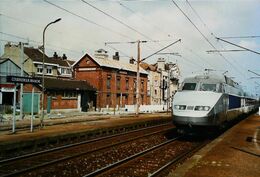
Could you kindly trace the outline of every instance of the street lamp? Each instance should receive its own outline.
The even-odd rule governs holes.
[[[45,32],[49,25],[50,27],[50,25],[58,22],[62,19],[60,18],[56,19],[55,21],[51,22],[45,26],[45,27],[43,31],[43,44],[42,49],[43,53],[42,64],[42,101],[41,99],[42,103],[42,109],[41,107],[42,111],[41,109],[42,114],[41,117],[41,121],[40,126],[43,127],[44,111],[44,88],[45,90],[44,85],[44,71],[45,71],[44,69],[45,65],[44,67],[45,57]]]

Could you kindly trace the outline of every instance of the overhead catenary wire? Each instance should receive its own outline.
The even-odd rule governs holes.
[[[41,26],[27,21],[14,17],[1,13],[0,12],[0,16],[3,16],[10,19],[21,22],[27,24],[38,27],[39,28],[43,28]]]
[[[138,12],[136,12],[132,9],[127,6],[121,2],[118,2],[119,5],[129,11],[133,14],[134,14],[139,17],[139,18],[145,22],[150,24],[151,26],[155,28],[160,32],[164,31],[165,30],[161,28],[153,24],[152,24],[141,16],[136,13]],[[168,37],[172,35],[168,34],[167,34]]]
[[[160,52],[173,45],[176,44],[176,43],[181,41],[181,39],[178,39],[178,40],[166,46],[161,49],[146,57],[141,60],[142,61],[143,61],[148,58]]]
[[[90,3],[85,1],[86,0],[81,0],[82,2],[96,10],[112,19],[122,25],[133,31],[147,39],[148,39],[155,42],[155,40],[154,40],[145,34],[137,30],[126,23],[125,23],[117,18],[109,14],[103,10],[100,9]],[[146,46],[152,50],[155,50],[149,46]],[[160,47],[162,46],[160,45],[159,45]]]
[[[218,38],[217,37],[212,31],[206,24],[202,18],[201,18],[199,14],[191,4],[188,0],[186,0],[186,2],[192,10],[197,17],[198,17],[201,22],[209,32],[211,36],[212,35],[214,38]],[[227,52],[227,51],[224,46],[220,43],[221,46],[223,50],[222,51],[220,50],[214,50],[219,53],[222,52]],[[239,67],[243,68],[244,72],[246,73],[246,71],[244,67],[242,66],[237,62],[235,62],[238,66]],[[246,78],[245,74],[241,74],[242,73],[238,72],[240,74],[245,78],[246,80]],[[236,68],[233,64],[234,69],[236,69]],[[245,35],[244,37],[246,37]],[[252,35],[251,37],[253,37]],[[232,51],[231,49],[230,51]],[[241,49],[240,51],[242,51]]]
[[[105,45],[110,48],[125,55],[127,58],[131,58],[129,55],[122,51],[118,49],[117,49],[114,47],[106,43]]]
[[[216,51],[217,49],[209,40],[200,30],[195,24],[188,16],[178,5],[174,0],[172,0],[172,2],[181,12],[186,18],[195,28],[202,36],[209,44],[212,48],[213,47]],[[244,76],[233,64],[226,59],[226,57],[219,52],[217,53],[231,66],[239,73],[243,76]]]
[[[81,0],[81,1],[91,7],[100,12],[116,21],[122,25],[128,28],[142,36],[148,39],[152,40],[154,39],[152,39],[148,36],[143,33],[140,32],[127,24],[116,18],[104,11],[98,8],[90,3],[85,1],[86,0]]]
[[[62,7],[58,5],[48,1],[49,0],[42,0],[45,2],[51,5],[64,11],[83,20],[87,22],[97,26],[108,31],[121,36],[128,39],[132,39],[130,37],[126,35],[116,31],[103,25],[97,23],[91,20],[87,19],[87,18],[77,14]]]
[[[209,40],[200,30],[193,22],[186,14],[177,4],[174,0],[172,0],[173,4],[178,8],[187,19],[195,28],[202,36],[210,45],[212,47],[215,49],[217,49],[215,47]]]
[[[184,49],[196,56],[196,58],[198,58],[203,62],[204,62],[209,66],[214,68],[214,66],[209,62],[198,54],[194,51],[191,49],[184,46]]]
[[[244,47],[240,45],[238,45],[229,41],[222,39],[218,37],[215,39],[220,40],[227,43],[231,45],[234,45],[235,46],[243,49],[251,52],[256,54],[260,55],[260,52],[255,51],[251,49]]]
[[[31,40],[28,38],[23,37],[8,33],[7,33],[0,31],[0,34],[7,35],[5,36],[10,36],[15,38],[24,40],[29,42],[30,43],[34,43],[39,45],[43,44],[41,42],[33,40]],[[63,47],[57,46],[50,44],[46,45],[52,47],[54,47],[55,48],[64,50],[76,53],[82,53],[80,52],[75,50],[69,49]],[[16,42],[8,40],[1,40],[3,41],[16,43]],[[47,49],[54,50],[50,48],[49,48]]]
[[[210,66],[212,67],[212,65],[206,60],[197,54],[192,50],[191,49],[187,49],[185,46],[184,49],[188,51],[192,54],[196,56],[198,58],[206,63]],[[118,2],[120,6],[124,7],[126,9],[131,12],[131,13],[136,14],[136,12],[130,8],[126,6],[126,5],[121,2]],[[150,23],[152,26],[153,27],[154,27],[159,30],[160,30],[160,32],[164,31],[165,34],[166,32],[167,36],[171,36],[169,34],[162,29]],[[140,19],[147,23],[148,23],[145,19],[139,16],[138,16]],[[167,49],[168,51],[172,49]],[[184,60],[186,59],[184,58],[183,58]]]
[[[26,24],[32,25],[37,28],[40,29],[44,28],[40,25],[30,22],[8,15],[2,13],[1,15],[0,13],[0,17],[2,16],[15,21]],[[66,48],[59,46],[57,46],[52,44],[47,44],[47,46],[50,46],[46,48],[49,50],[56,51],[53,49],[49,47],[55,47],[56,49],[69,51],[74,53],[81,54],[82,54],[83,51],[78,51],[71,49]],[[28,38],[17,36],[13,34],[7,33],[5,33],[5,35],[9,35],[10,37],[19,38],[23,40],[27,40],[26,41],[30,40],[31,43],[34,43],[39,45],[43,44],[41,42],[32,40]],[[0,41],[7,42],[11,42],[16,43],[20,41],[3,40]],[[101,45],[95,41],[91,41],[97,45]],[[59,33],[60,32],[54,31],[52,32],[57,33]],[[72,34],[76,37],[74,38],[79,37],[74,34]],[[86,42],[85,40],[84,42]]]
[[[247,38],[245,39],[250,38],[260,38],[260,36],[228,36],[224,37],[220,37],[218,38],[227,39],[242,39]]]

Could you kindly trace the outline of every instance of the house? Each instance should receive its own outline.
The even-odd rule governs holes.
[[[160,105],[161,103],[161,98],[162,100],[161,93],[161,76],[160,72],[157,71],[157,67],[153,65],[142,62],[140,65],[148,74],[147,92],[148,96],[148,100],[149,104],[154,105]]]
[[[147,71],[148,75],[148,93],[151,105],[159,105],[164,104],[162,105],[170,104],[172,100],[172,96],[174,95],[178,88],[178,82],[180,75],[179,67],[178,67],[177,63],[170,63],[172,62],[166,63],[166,62],[164,58],[158,58],[157,62],[154,64],[149,64],[142,62],[141,65],[142,68]]]
[[[42,106],[41,101],[37,101],[39,108],[43,106],[43,108],[47,110],[47,112],[56,111],[69,111],[73,110],[78,111],[87,111],[92,109],[92,107],[95,107],[95,89],[91,86],[85,81],[74,80],[72,76],[72,65],[75,61],[68,60],[65,54],[60,58],[55,51],[53,57],[49,57],[45,55],[38,49],[31,47],[24,47],[22,52],[21,45],[15,45],[8,42],[5,46],[3,57],[8,57],[16,66],[21,67],[21,56],[23,56],[23,68],[26,73],[31,77],[36,77],[44,80],[44,102]],[[27,84],[23,87],[25,87],[26,91],[31,92],[33,87]],[[42,93],[42,87],[41,83],[39,86],[40,92]],[[43,66],[43,55],[44,57],[44,69]],[[42,98],[38,99],[42,101]],[[41,93],[40,97],[43,95]]]
[[[123,107],[126,105],[132,105],[136,104],[136,91],[137,83],[136,79],[137,73],[136,74],[137,68],[136,64],[132,64],[127,62],[120,61],[119,53],[115,53],[112,59],[108,57],[107,51],[101,49],[96,51],[94,58],[88,54],[86,54],[76,62],[75,62],[73,66],[75,78],[81,80],[85,80],[97,89],[97,108],[116,108],[118,109]],[[147,95],[147,72],[140,68],[140,98],[139,103],[144,105],[148,104]]]
[[[54,53],[53,57],[47,57],[49,56],[43,54],[39,49],[31,47],[24,47],[24,51],[22,52],[21,49],[20,45],[13,44],[9,43],[8,42],[5,46],[4,51],[3,58],[9,58],[15,63],[19,66],[21,65],[21,53],[23,53],[23,60],[24,60],[23,64],[23,68],[29,75],[36,76],[42,76],[43,70],[43,55],[44,57],[44,63],[45,77],[51,77],[68,78],[72,78],[72,67],[71,67],[74,62],[75,61],[70,60],[69,61],[64,53],[62,57],[58,56],[56,52]]]

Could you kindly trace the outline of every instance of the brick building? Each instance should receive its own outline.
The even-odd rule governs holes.
[[[6,104],[11,105],[13,101],[6,101],[8,96],[9,97],[15,92],[13,83],[6,83],[5,87],[7,84],[12,86],[11,88],[2,88],[2,82],[6,82],[5,77],[9,75],[20,75],[21,65],[21,60],[23,60],[23,69],[26,74],[23,76],[36,77],[41,79],[44,71],[44,101],[43,105],[41,104],[42,92],[42,84],[36,86],[34,96],[38,98],[33,104],[37,104],[37,108],[33,109],[39,113],[41,106],[48,111],[85,111],[92,110],[93,107],[96,107],[95,89],[85,81],[74,80],[72,76],[72,64],[76,61],[68,60],[65,54],[60,58],[55,51],[53,57],[44,56],[45,60],[44,69],[43,66],[43,53],[39,49],[31,47],[24,47],[22,52],[22,46],[8,43],[5,46],[3,57],[8,58],[8,60],[4,60],[0,62],[1,71],[0,98],[0,105]],[[22,96],[20,98],[20,86],[17,87],[17,102],[21,102],[23,99],[23,109],[26,114],[30,110],[26,108],[30,108],[29,101],[32,94],[32,84],[24,84]]]
[[[121,108],[127,105],[132,105],[136,104],[136,64],[119,61],[119,56],[117,52],[113,57],[113,59],[109,59],[106,50],[101,49],[96,52],[95,57],[90,56],[89,54],[85,54],[82,58],[75,62],[73,66],[75,78],[81,80],[86,80],[91,85],[97,89],[97,108],[107,108],[105,107],[114,108]],[[139,103],[142,105],[148,104],[147,95],[147,72],[140,68],[140,99]]]

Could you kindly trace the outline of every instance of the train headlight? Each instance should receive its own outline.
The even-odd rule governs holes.
[[[175,110],[176,109],[179,109],[179,105],[174,105]]]
[[[181,110],[185,110],[186,109],[186,105],[174,105],[174,109]]]
[[[208,106],[195,106],[195,111],[209,111],[210,109],[210,107]]]

